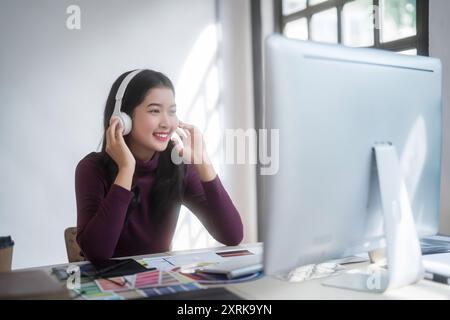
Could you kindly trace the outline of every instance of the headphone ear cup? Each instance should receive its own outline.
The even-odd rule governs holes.
[[[130,117],[125,113],[121,111],[119,117],[122,123],[123,127],[123,134],[124,136],[129,134],[131,132],[132,126],[132,121]]]

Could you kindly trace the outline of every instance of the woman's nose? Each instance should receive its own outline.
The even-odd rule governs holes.
[[[164,113],[163,113],[161,118],[160,125],[160,126],[165,128],[169,127],[169,125],[168,116]]]

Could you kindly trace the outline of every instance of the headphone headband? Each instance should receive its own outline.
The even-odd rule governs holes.
[[[115,106],[113,114],[114,115],[120,114],[121,110],[121,105],[124,94],[129,83],[137,74],[144,70],[145,69],[137,69],[137,70],[130,72],[122,81],[117,91],[115,99]]]

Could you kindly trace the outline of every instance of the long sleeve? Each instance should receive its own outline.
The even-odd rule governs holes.
[[[226,245],[237,245],[242,241],[243,235],[243,225],[239,213],[233,203],[217,175],[213,180],[206,182],[201,181],[195,168],[191,165],[187,165],[185,181],[186,185],[183,197],[183,204],[187,206],[198,218],[212,236],[218,241]]]
[[[100,169],[91,163],[81,161],[78,165],[75,172],[75,186],[77,209],[77,241],[87,259],[95,261],[111,258],[118,242],[122,231],[127,210],[132,198],[132,192],[120,186],[113,184],[108,190],[105,180],[101,175]]]

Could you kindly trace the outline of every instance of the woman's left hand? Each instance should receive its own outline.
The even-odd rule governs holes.
[[[185,163],[194,164],[201,164],[206,161],[210,162],[206,153],[203,136],[200,130],[196,127],[192,125],[179,121],[178,129],[177,127],[176,131],[182,141],[183,146],[181,146],[177,140],[173,139],[175,146]]]
[[[184,146],[182,146],[174,139],[172,139],[179,154],[184,160],[187,163],[193,164],[197,170],[202,181],[209,181],[215,178],[216,174],[208,156],[206,150],[205,145],[201,131],[196,126],[179,121],[179,127],[176,131],[182,140]]]

